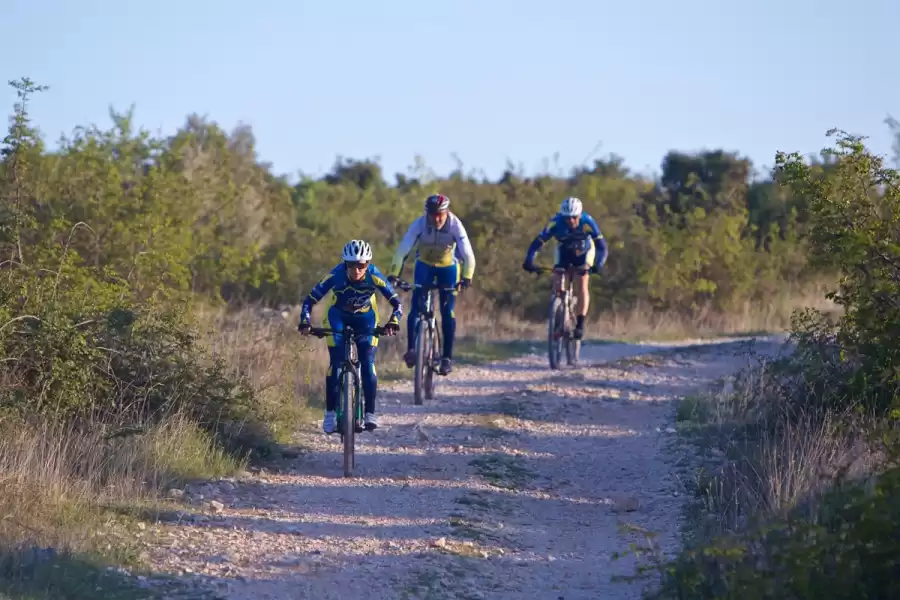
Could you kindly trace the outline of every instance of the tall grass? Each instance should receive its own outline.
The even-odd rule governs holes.
[[[886,430],[884,420],[860,410],[853,403],[837,404],[822,396],[821,381],[808,379],[794,368],[797,354],[772,360],[763,358],[709,392],[683,399],[677,412],[678,428],[705,448],[706,464],[684,480],[694,495],[685,529],[686,548],[669,564],[656,553],[654,572],[662,573],[662,585],[649,598],[731,598],[738,590],[753,598],[816,598],[833,583],[837,571],[822,562],[822,555],[839,554],[847,569],[847,589],[862,582],[867,576],[852,560],[858,547],[870,547],[895,527],[891,515],[875,505],[895,503],[898,489],[888,477],[881,493],[868,494],[890,467],[880,434]],[[865,513],[876,510],[882,523],[876,526],[866,522]],[[884,563],[879,558],[871,567],[879,570]]]
[[[785,516],[799,507],[812,511],[818,500],[840,480],[860,480],[872,475],[883,457],[871,434],[877,430],[878,420],[851,408],[839,408],[808,402],[796,403],[786,400],[785,395],[799,396],[805,391],[795,386],[806,385],[799,379],[786,377],[781,369],[782,361],[760,358],[758,363],[723,381],[719,388],[681,400],[677,416],[680,428],[694,436],[716,457],[717,472],[699,470],[693,482],[695,491],[705,510],[705,537],[736,532],[746,527],[750,522]]]
[[[51,574],[81,579],[102,573],[102,564],[137,564],[138,554],[132,520],[126,516],[133,507],[141,506],[149,510],[158,505],[161,491],[195,478],[229,475],[244,466],[217,446],[210,435],[190,421],[176,414],[163,421],[146,427],[84,429],[72,424],[35,423],[9,417],[0,421],[0,591],[15,589],[48,593],[47,573],[34,567],[36,549],[51,549],[56,566]],[[74,557],[78,557],[79,567],[72,572]]]

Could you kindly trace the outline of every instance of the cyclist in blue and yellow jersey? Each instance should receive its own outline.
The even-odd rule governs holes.
[[[346,324],[358,330],[374,330],[378,323],[378,318],[375,292],[379,291],[391,304],[394,310],[385,328],[387,335],[392,335],[399,331],[399,323],[402,316],[402,305],[398,295],[377,267],[371,263],[372,250],[369,244],[361,240],[352,240],[344,246],[342,253],[343,262],[336,266],[314,286],[303,302],[298,330],[303,334],[308,334],[310,330],[311,309],[330,291],[333,295],[333,301],[323,318],[324,327],[341,332]],[[364,421],[366,430],[371,431],[377,428],[376,406],[377,378],[374,366],[378,337],[366,336],[358,341],[357,348],[361,371],[364,400]],[[343,358],[343,341],[340,333],[329,335],[327,342],[330,356],[330,363],[325,383],[326,405],[322,428],[328,435],[336,431],[336,411],[338,400],[339,383],[336,376],[336,368]]]
[[[588,272],[597,272],[606,262],[608,255],[607,244],[595,220],[587,213],[583,212],[582,202],[578,198],[568,197],[562,201],[558,214],[551,219],[530,245],[523,266],[526,271],[535,271],[534,258],[542,246],[553,237],[557,240],[554,267],[554,289],[559,291],[563,273],[569,269],[573,269],[577,275],[578,284],[575,286],[576,304],[576,324],[574,335],[575,339],[582,339],[584,331],[584,321],[589,305],[589,283]]]
[[[428,197],[425,202],[425,214],[412,223],[396,250],[389,274],[389,281],[393,282],[399,277],[408,254],[417,246],[416,260],[414,270],[414,282],[418,286],[413,290],[412,305],[408,318],[408,349],[403,359],[410,369],[415,365],[414,330],[417,308],[423,297],[419,285],[435,283],[439,286],[441,321],[443,343],[440,374],[447,375],[451,372],[456,323],[454,309],[458,289],[470,287],[475,267],[475,257],[464,226],[458,217],[449,210],[450,200],[446,195],[436,194]]]

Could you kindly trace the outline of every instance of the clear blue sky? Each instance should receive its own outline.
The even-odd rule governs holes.
[[[229,130],[240,121],[252,125],[260,159],[271,162],[276,173],[322,175],[339,155],[356,158],[379,156],[389,180],[412,164],[417,153],[438,174],[452,170],[454,151],[466,165],[498,176],[509,158],[532,173],[557,151],[563,169],[583,162],[600,142],[599,155],[616,152],[636,171],[657,171],[665,151],[722,148],[741,151],[758,165],[772,166],[775,150],[814,152],[829,143],[824,131],[834,126],[868,136],[871,149],[889,155],[891,139],[883,120],[889,112],[900,119],[900,0],[679,0],[544,0],[420,0],[345,1],[275,0],[202,2],[198,0],[4,0],[1,12],[5,39],[0,68],[4,81],[27,76],[51,88],[33,101],[32,115],[49,142],[80,124],[109,125],[108,106],[124,109],[135,102],[137,123],[153,131],[172,134],[190,112],[205,114]],[[11,109],[14,92],[4,85],[0,100]]]

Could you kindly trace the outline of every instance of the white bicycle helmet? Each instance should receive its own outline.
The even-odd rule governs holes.
[[[582,203],[577,197],[567,197],[562,202],[559,210],[559,214],[566,217],[577,217],[581,215],[583,210]]]
[[[373,256],[371,246],[363,240],[352,240],[343,247],[342,256],[342,261],[353,262],[370,262]]]

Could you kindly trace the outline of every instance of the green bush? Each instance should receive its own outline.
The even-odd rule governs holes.
[[[645,597],[656,600],[681,599],[702,600],[742,598],[747,600],[780,599],[810,600],[819,599],[895,598],[900,594],[900,580],[896,577],[900,564],[900,470],[894,469],[882,475],[871,489],[857,486],[834,490],[823,499],[814,518],[802,514],[754,528],[739,535],[725,536],[683,553],[665,568],[661,589]]]
[[[896,171],[885,167],[883,159],[868,152],[860,138],[841,133],[835,148],[826,151],[834,160],[830,169],[817,169],[802,162],[798,156],[780,154],[777,158],[780,179],[807,200],[812,219],[810,237],[817,263],[837,268],[841,274],[838,288],[831,296],[846,312],[829,332],[840,349],[840,360],[852,364],[852,372],[841,371],[840,391],[845,397],[883,411],[900,408],[900,258],[900,177]],[[820,317],[817,324],[814,315],[806,315],[798,337],[802,344],[811,331],[828,330],[828,323]]]
[[[194,418],[232,452],[267,451],[272,440],[260,408],[250,389],[232,377],[223,364],[204,358],[188,323],[189,290],[184,277],[193,254],[172,221],[179,213],[170,211],[187,181],[175,172],[142,163],[159,148],[145,136],[127,137],[127,121],[119,119],[120,136],[88,134],[55,155],[43,155],[39,138],[29,124],[26,108],[28,95],[40,89],[26,80],[17,84],[20,97],[4,147],[0,194],[15,201],[3,205],[8,217],[0,220],[0,256],[7,257],[0,272],[0,408],[17,415],[79,421],[86,427],[146,422],[177,414]]]
[[[742,393],[722,398],[727,408],[717,413],[717,426],[731,425],[743,431],[737,464],[746,464],[754,477],[717,476],[715,485],[730,486],[737,505],[727,509],[745,516],[737,531],[698,540],[671,562],[657,564],[663,577],[661,588],[647,597],[660,599],[891,598],[900,596],[900,473],[895,460],[897,453],[896,420],[900,406],[900,308],[900,175],[866,150],[860,139],[841,133],[826,165],[808,165],[797,155],[778,154],[778,180],[802,200],[808,212],[808,240],[815,263],[839,270],[839,287],[830,295],[845,311],[837,320],[812,309],[795,314],[791,331],[796,352],[765,370],[755,394]],[[789,507],[752,505],[752,485],[796,485],[800,479],[810,484],[806,496]],[[832,455],[862,441],[881,459],[853,480],[845,480],[840,456]],[[696,399],[680,411],[684,418],[714,414],[708,403],[698,410]],[[768,477],[762,456],[775,467],[772,477],[793,481],[761,481]],[[854,423],[868,423],[867,431],[853,431]],[[834,487],[822,496],[816,489],[829,483]],[[810,483],[830,476],[827,482]]]

